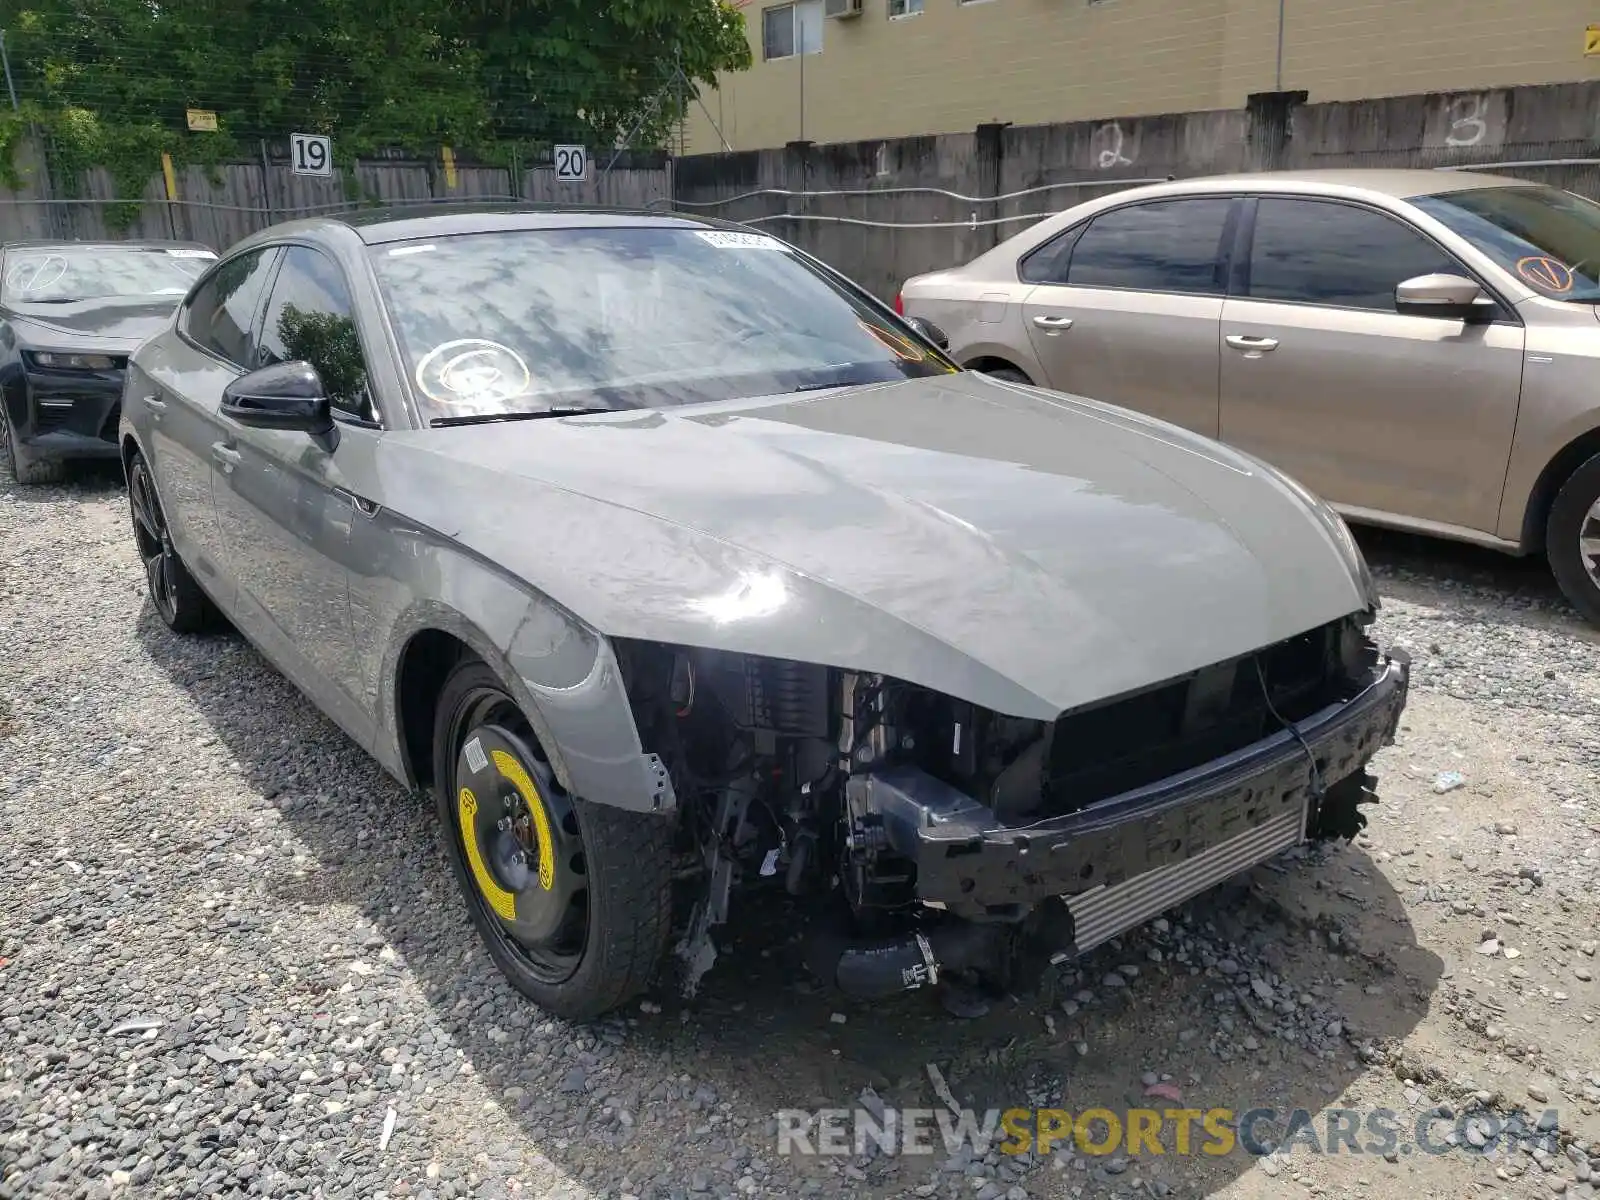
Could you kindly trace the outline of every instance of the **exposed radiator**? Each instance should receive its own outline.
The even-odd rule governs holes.
[[[1297,807],[1188,860],[1141,874],[1120,884],[1064,898],[1074,921],[1074,948],[1080,954],[1150,920],[1166,910],[1262,862],[1301,841],[1306,827],[1307,813],[1304,800]]]

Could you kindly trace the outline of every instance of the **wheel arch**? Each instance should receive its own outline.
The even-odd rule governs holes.
[[[397,776],[411,789],[428,788],[433,782],[432,740],[438,694],[448,673],[464,654],[483,661],[498,677],[522,709],[559,783],[567,792],[588,800],[635,811],[660,812],[675,808],[676,799],[658,758],[644,751],[615,652],[610,641],[533,594],[506,592],[487,605],[481,621],[435,601],[418,601],[397,626],[384,667],[378,727],[388,745],[377,748],[393,762]],[[514,616],[508,602],[514,596],[521,603]]]
[[[1032,382],[1034,378],[1033,373],[1019,363],[995,354],[981,354],[967,358],[962,364],[967,369],[982,372],[1004,369],[1014,370],[1022,374]]]
[[[1546,527],[1551,507],[1562,486],[1581,465],[1600,452],[1600,426],[1587,430],[1572,439],[1552,456],[1537,478],[1525,506],[1520,536],[1521,547],[1530,554],[1545,551]]]

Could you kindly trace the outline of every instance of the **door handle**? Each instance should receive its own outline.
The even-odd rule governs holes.
[[[242,462],[242,453],[223,442],[214,442],[211,447],[214,459],[222,466],[225,472],[231,472],[232,467]]]
[[[1072,318],[1058,315],[1037,315],[1032,318],[1033,323],[1038,327],[1050,330],[1062,330],[1069,329],[1074,323]]]
[[[355,510],[364,516],[369,518],[375,516],[379,507],[377,503],[357,495],[347,489],[337,487],[333,489],[334,493],[352,505]]]
[[[1226,336],[1225,340],[1228,346],[1235,349],[1248,352],[1265,352],[1273,350],[1279,345],[1278,340],[1273,338],[1234,334]]]
[[[150,411],[152,421],[159,421],[167,406],[166,402],[160,399],[158,395],[152,394],[142,397],[142,403]]]

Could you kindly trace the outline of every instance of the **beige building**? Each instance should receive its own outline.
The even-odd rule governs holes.
[[[1029,124],[1237,107],[1253,92],[1306,89],[1313,101],[1600,79],[1600,0],[784,0],[753,0],[742,6],[755,62],[751,70],[726,76],[689,114],[685,145],[691,154],[721,149],[717,128],[736,151],[772,147],[799,139],[821,143],[968,130],[989,121]]]

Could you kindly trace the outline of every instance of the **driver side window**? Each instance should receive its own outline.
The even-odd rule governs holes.
[[[288,246],[269,300],[257,354],[257,367],[295,360],[307,361],[318,370],[333,408],[365,421],[376,421],[367,371],[354,316],[354,307],[340,267],[326,255],[304,246]]]

